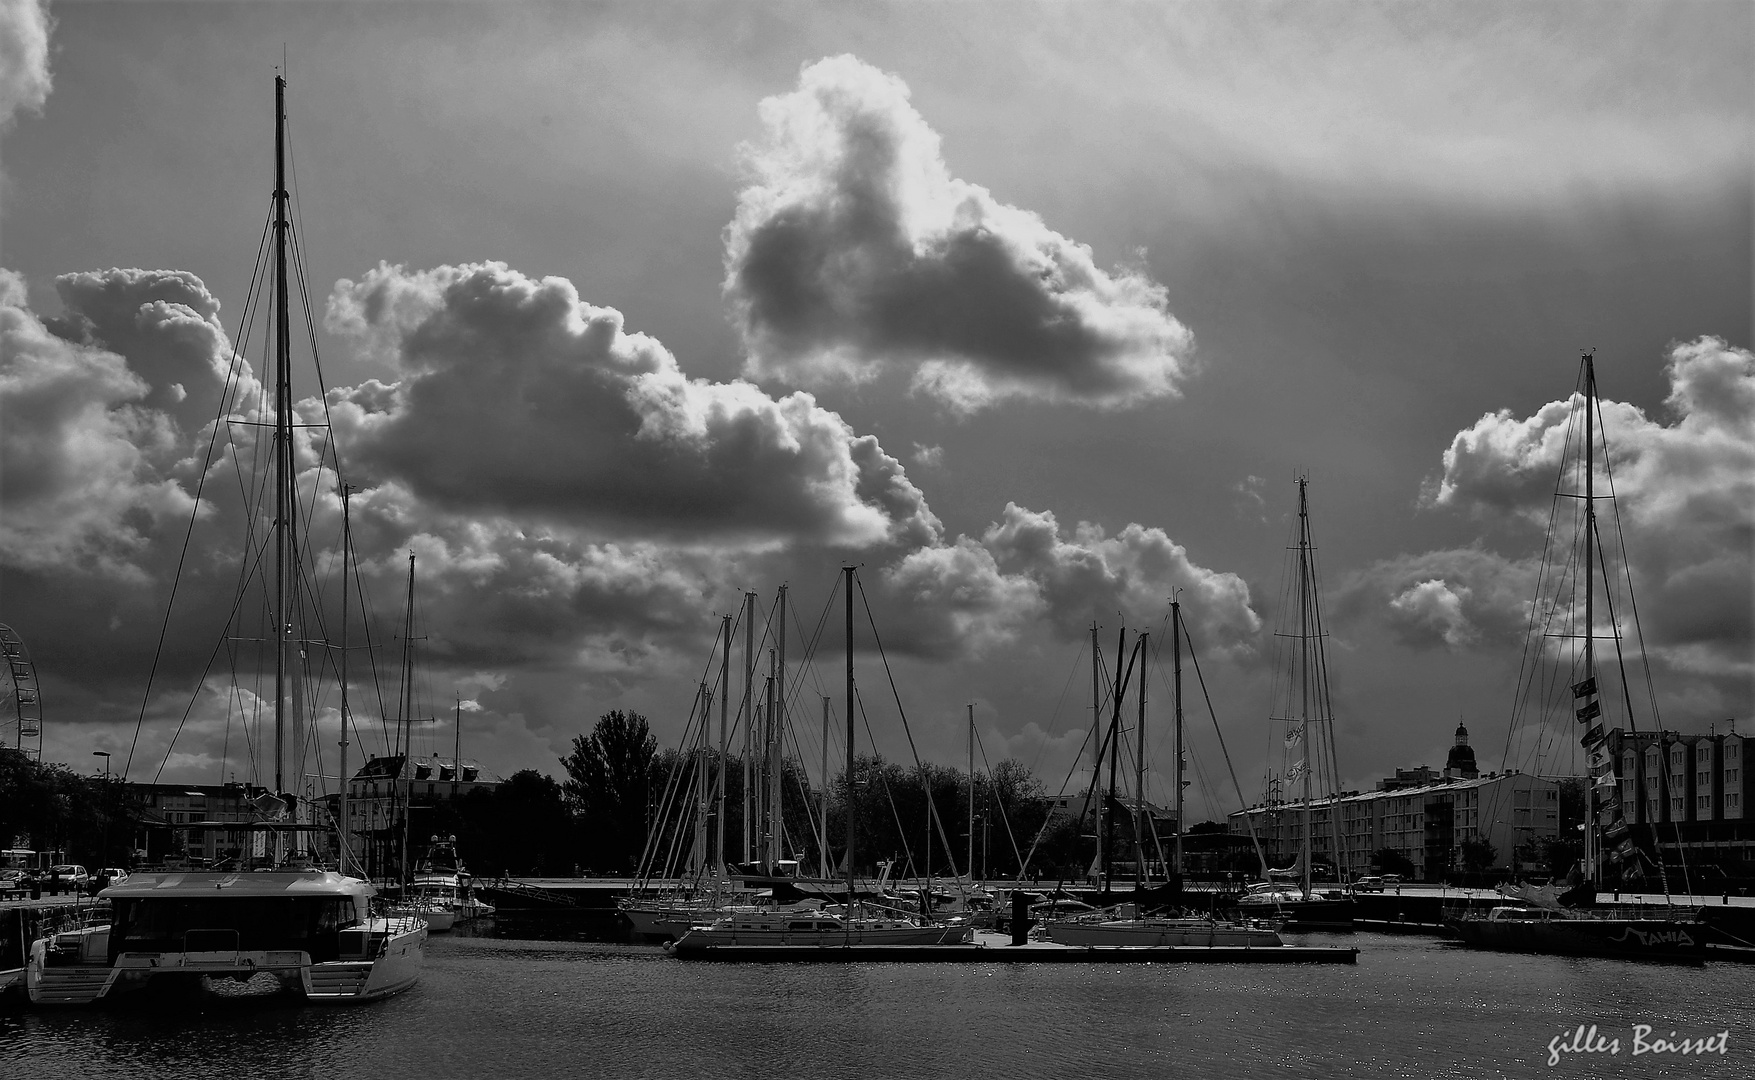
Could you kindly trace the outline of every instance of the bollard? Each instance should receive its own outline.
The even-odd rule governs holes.
[[[1027,941],[1028,934],[1031,924],[1029,917],[1029,897],[1019,889],[1011,893],[1011,945],[1024,945]]]

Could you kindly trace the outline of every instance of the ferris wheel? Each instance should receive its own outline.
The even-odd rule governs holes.
[[[41,700],[36,673],[28,651],[19,635],[8,626],[0,624],[0,648],[8,669],[6,677],[0,679],[0,747],[9,745],[36,760],[40,760],[42,723]]]

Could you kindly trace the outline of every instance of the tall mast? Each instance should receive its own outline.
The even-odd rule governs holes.
[[[745,591],[745,632],[744,655],[743,715],[745,733],[742,759],[743,777],[742,808],[743,840],[742,858],[746,863],[752,859],[754,816],[755,805],[752,788],[752,758],[755,728],[752,699],[754,671],[754,629],[755,591]]]
[[[290,589],[289,566],[293,553],[292,514],[296,505],[291,496],[290,339],[287,273],[287,196],[284,159],[285,77],[275,76],[275,221],[274,225],[275,385],[275,419],[274,442],[276,562],[274,612],[277,623],[274,766],[276,795],[285,792],[286,697],[288,680],[296,677],[296,667],[292,661],[293,631],[287,600]]]
[[[1584,676],[1586,680],[1594,679],[1594,558],[1595,536],[1594,487],[1594,420],[1595,406],[1594,353],[1584,353],[1583,358],[1585,389],[1585,525],[1583,542],[1585,599],[1584,638]],[[1585,829],[1585,878],[1594,885],[1597,878],[1598,851],[1597,844],[1596,786],[1593,781],[1590,788],[1589,805],[1585,808],[1590,817],[1589,827]],[[1667,775],[1669,767],[1667,760],[1661,765]]]
[[[408,851],[411,811],[411,750],[413,679],[413,608],[415,556],[412,550],[409,555],[409,571],[405,612],[404,642],[401,705],[401,730],[398,737],[403,756],[399,764],[403,797],[399,861],[399,880],[404,886],[412,880],[408,864]]]
[[[852,915],[855,896],[855,851],[856,827],[854,765],[855,740],[853,602],[854,566],[843,566],[844,581],[845,613],[847,748],[846,782],[847,786],[846,819],[848,902],[848,914]]]
[[[1302,886],[1304,896],[1309,897],[1312,891],[1311,782],[1313,759],[1308,733],[1310,706],[1310,606],[1311,588],[1309,568],[1309,538],[1307,500],[1307,478],[1301,477],[1297,480],[1299,491],[1299,656],[1301,705],[1300,712],[1300,741],[1304,758],[1302,832]]]
[[[968,716],[968,839],[967,869],[972,884],[975,879],[974,872],[975,821],[974,814],[975,794],[974,741],[975,730],[973,712],[973,701],[967,704]]]
[[[1126,673],[1121,670],[1121,657],[1125,650],[1125,626],[1118,631],[1117,669],[1108,747],[1109,757],[1109,780],[1107,794],[1100,804],[1102,827],[1100,853],[1102,862],[1101,879],[1103,892],[1108,892],[1112,886],[1114,815],[1112,805],[1115,796],[1118,762],[1118,749],[1120,733],[1120,717],[1126,685],[1131,674],[1131,663]]]
[[[1180,646],[1181,628],[1179,602],[1172,601],[1173,684],[1175,741],[1175,765],[1174,774],[1176,829],[1173,844],[1173,872],[1180,876],[1182,869],[1184,820],[1183,813],[1183,717]]]
[[[759,852],[758,857],[769,872],[774,872],[777,858],[777,826],[772,813],[772,779],[771,766],[773,753],[776,687],[775,650],[769,649],[770,672],[765,682],[764,739],[763,789],[761,794],[762,826],[758,832]]]
[[[719,684],[720,721],[715,855],[718,860],[717,874],[725,862],[725,827],[728,732],[727,716],[729,684],[729,658],[732,642],[731,615],[722,615],[721,662]]]
[[[1134,795],[1140,803],[1134,809],[1134,886],[1143,882],[1146,871],[1146,774],[1146,658],[1150,653],[1150,647],[1146,643],[1152,634],[1140,634],[1139,639],[1139,731],[1135,740],[1138,746],[1134,754]]]
[[[827,805],[829,782],[829,748],[830,698],[826,695],[822,696],[822,785],[819,803],[819,876],[826,879],[829,873],[827,839]]]
[[[1101,733],[1102,729],[1102,701],[1100,685],[1100,645],[1098,635],[1098,626],[1094,620],[1090,628],[1092,653],[1091,670],[1092,711],[1093,717],[1091,743],[1093,756],[1092,760],[1091,801],[1096,808],[1093,825],[1100,823],[1102,811],[1099,796],[1103,749]]]
[[[350,717],[348,694],[348,616],[349,558],[351,551],[350,487],[345,482],[340,485],[343,513],[342,587],[341,610],[341,644],[339,666],[340,755],[338,853],[339,872],[348,875],[350,847],[348,748],[348,728]]]
[[[783,761],[786,726],[786,614],[788,599],[787,587],[783,584],[777,588],[777,650],[775,670],[775,698],[770,710],[769,787],[769,812],[771,839],[771,858],[777,862],[785,856],[785,841],[783,817]]]
[[[1136,853],[1136,887],[1143,883],[1146,854],[1144,843],[1145,826],[1147,818],[1145,794],[1145,762],[1146,742],[1145,738],[1147,659],[1149,652],[1147,643],[1150,634],[1142,633],[1139,638],[1140,668],[1137,697],[1138,713],[1136,763],[1136,797],[1138,801],[1133,819]]]
[[[696,883],[709,865],[706,825],[710,795],[710,776],[707,766],[713,691],[709,684],[703,682],[700,686],[700,725],[693,780],[696,792],[696,808],[691,856]]]

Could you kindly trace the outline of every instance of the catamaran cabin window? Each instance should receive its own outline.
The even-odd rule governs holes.
[[[315,961],[328,960],[338,956],[337,932],[358,923],[355,901],[351,896],[206,896],[200,897],[126,897],[112,900],[113,918],[109,947],[112,961],[123,952],[183,952],[190,933],[195,931],[209,951],[218,931],[234,935],[238,951],[307,950]]]

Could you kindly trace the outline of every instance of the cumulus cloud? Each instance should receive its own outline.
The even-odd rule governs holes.
[[[181,441],[175,423],[164,412],[145,406],[153,387],[120,355],[95,342],[67,341],[27,307],[25,285],[16,274],[0,269],[0,456],[6,471],[0,495],[0,565],[31,571],[70,571],[110,578],[138,578],[142,573],[138,560],[156,528],[187,516],[194,502],[161,466],[178,456]],[[80,313],[80,294],[63,292],[75,317]]]
[[[723,384],[688,378],[659,341],[623,330],[620,312],[586,304],[564,278],[530,279],[498,263],[410,271],[384,264],[357,282],[342,280],[331,297],[328,326],[396,364],[401,378],[392,386],[374,382],[330,394],[337,430],[369,476],[397,480],[420,497],[453,510],[496,510],[610,532],[757,546],[802,539],[852,547],[932,540],[940,527],[899,461],[802,392],[775,400],[745,381]]]
[[[1345,618],[1380,612],[1401,640],[1415,647],[1514,649],[1524,635],[1537,569],[1534,560],[1512,560],[1478,547],[1438,551],[1381,561],[1344,579],[1337,594],[1337,611]]]
[[[1083,521],[1065,536],[1053,512],[1036,512],[1008,502],[1000,521],[991,524],[979,539],[961,536],[953,544],[927,547],[911,552],[885,571],[885,583],[892,592],[916,600],[915,611],[941,613],[936,633],[918,632],[924,642],[946,649],[953,643],[978,651],[1016,639],[1024,629],[1042,620],[1064,639],[1082,635],[1092,621],[1149,629],[1160,625],[1173,592],[1183,603],[1184,618],[1205,649],[1218,653],[1250,649],[1261,626],[1246,585],[1237,575],[1201,567],[1161,530],[1133,523],[1111,537],[1101,526]]]
[[[53,24],[47,13],[46,0],[0,0],[0,133],[10,127],[20,109],[40,110],[50,92],[52,82],[48,63],[49,39]]]
[[[1598,476],[1597,494],[1614,493],[1616,502],[1598,507],[1605,535],[1624,534],[1647,641],[1676,668],[1697,674],[1751,676],[1755,671],[1751,658],[1751,555],[1755,548],[1755,355],[1713,336],[1671,346],[1665,361],[1670,387],[1664,418],[1653,418],[1633,405],[1606,400],[1601,403],[1602,427],[1610,449],[1607,467]],[[1565,446],[1583,437],[1572,417],[1582,399],[1551,403],[1520,420],[1507,409],[1487,415],[1457,435],[1444,456],[1443,474],[1428,486],[1427,505],[1537,523],[1546,522]]]
[[[805,67],[796,90],[761,102],[766,139],[745,151],[754,181],[740,193],[737,213],[726,233],[726,292],[748,349],[747,373],[809,386],[836,380],[865,380],[892,366],[912,371],[912,387],[962,411],[975,410],[1009,397],[1114,407],[1176,395],[1192,364],[1193,335],[1169,312],[1166,290],[1137,268],[1100,269],[1090,249],[1053,231],[1034,213],[1002,203],[983,187],[950,176],[936,134],[910,102],[902,80],[844,54]]]

